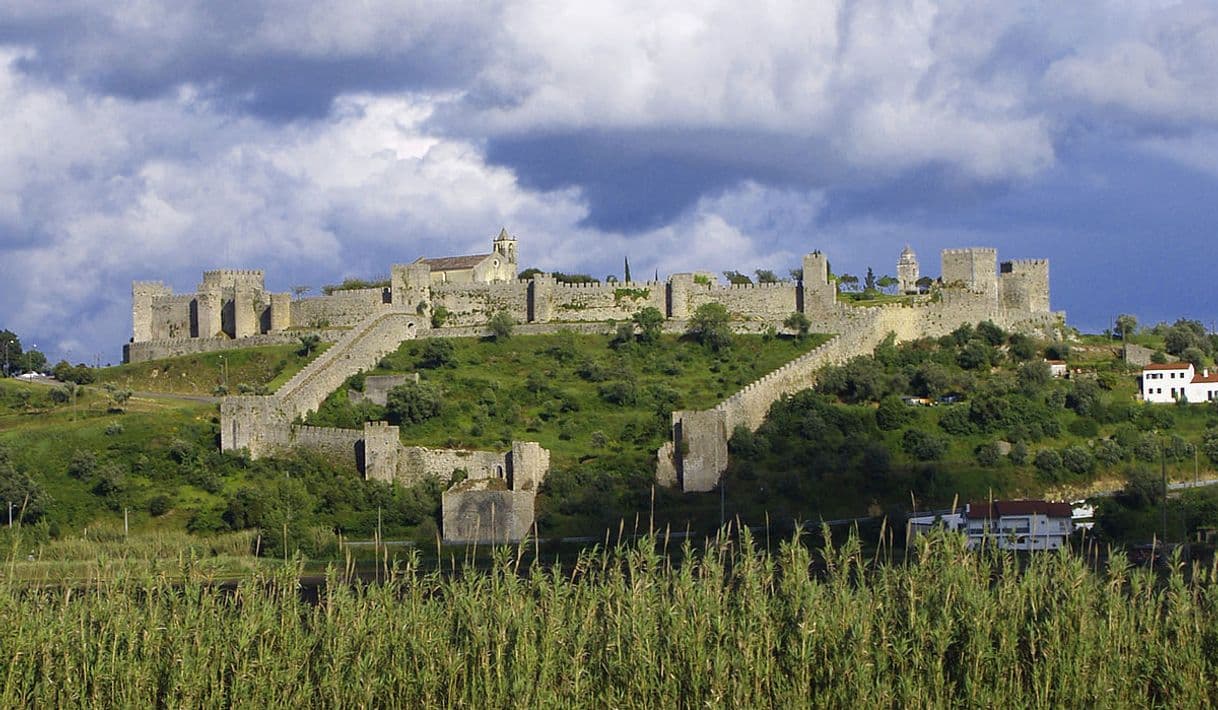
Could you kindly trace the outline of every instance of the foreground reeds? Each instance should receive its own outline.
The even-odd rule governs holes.
[[[186,583],[152,572],[79,587],[30,587],[10,580],[0,583],[0,706],[199,706],[564,707],[1050,706],[1090,707],[1204,706],[1218,698],[1213,671],[1218,657],[1218,591],[1211,569],[1160,577],[1113,557],[1105,574],[1097,574],[1069,553],[1039,555],[1021,565],[1009,555],[968,553],[958,537],[922,537],[908,564],[873,566],[859,554],[856,540],[820,553],[790,542],[771,554],[753,547],[746,533],[740,539],[711,545],[703,554],[686,550],[680,565],[656,550],[655,540],[584,554],[575,566],[521,568],[517,551],[500,550],[491,570],[422,571],[409,562],[379,585],[347,583],[333,570],[316,601],[301,599],[297,569],[290,567],[225,589],[186,569]]]

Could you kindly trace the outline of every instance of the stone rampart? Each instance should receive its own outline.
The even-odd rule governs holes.
[[[327,328],[326,330],[298,330],[252,336],[241,339],[219,338],[180,338],[134,342],[124,345],[124,361],[130,363],[194,354],[244,348],[291,344],[299,344],[300,337],[307,335],[317,335],[323,342],[334,342],[348,331]]]
[[[456,283],[436,284],[430,288],[432,309],[442,306],[450,313],[445,324],[453,326],[471,326],[485,324],[494,313],[505,310],[519,322],[526,322],[529,310],[529,284],[526,280],[507,283]]]
[[[666,285],[656,282],[616,282],[600,284],[574,284],[556,283],[549,292],[548,319],[555,321],[625,321],[631,319],[636,312],[648,307],[654,307],[662,313],[666,313]],[[535,303],[534,312],[539,310]]]
[[[303,425],[292,425],[291,434],[284,446],[305,448],[320,452],[336,462],[356,468],[361,466],[361,452],[364,435],[363,431],[326,427],[318,427]]]
[[[707,303],[717,303],[723,306],[734,320],[779,323],[799,309],[797,285],[788,283],[752,284],[721,286],[711,286],[695,284],[688,290],[688,312],[692,314],[699,307]]]
[[[295,300],[290,303],[290,322],[296,326],[317,328],[336,327],[351,327],[362,321],[382,307],[387,301],[388,289],[378,288],[365,289],[339,290],[329,295]]]

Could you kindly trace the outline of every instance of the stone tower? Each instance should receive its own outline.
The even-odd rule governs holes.
[[[517,264],[517,240],[507,233],[506,228],[502,228],[500,233],[493,242],[493,246],[494,252],[503,256],[506,261],[514,266]]]
[[[897,265],[898,286],[900,293],[906,294],[911,293],[916,293],[918,289],[917,282],[920,276],[918,263],[916,255],[909,245],[907,244],[900,254]]]

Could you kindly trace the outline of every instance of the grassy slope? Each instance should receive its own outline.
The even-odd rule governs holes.
[[[635,345],[616,350],[609,347],[609,337],[600,335],[520,336],[498,343],[469,338],[453,339],[455,361],[447,367],[420,370],[422,381],[439,386],[446,401],[440,416],[419,424],[402,426],[402,439],[409,444],[441,447],[500,448],[512,440],[537,440],[552,451],[554,465],[567,468],[605,453],[636,452],[645,458],[652,455],[666,437],[671,409],[708,407],[823,341],[825,336],[812,337],[801,343],[786,339],[763,340],[760,336],[740,336],[731,351],[719,357],[692,343],[667,336],[654,346]],[[426,341],[407,341],[372,374],[415,371]],[[625,405],[609,403],[600,394],[601,389],[622,382],[631,383],[638,401]],[[605,380],[592,382],[578,371],[595,362]],[[342,388],[328,400],[328,407],[341,406],[346,396]],[[606,444],[598,447],[592,439],[597,431],[605,437]]]
[[[212,395],[225,378],[224,369],[226,365],[229,392],[237,394],[242,384],[254,387],[265,386],[272,391],[282,384],[328,347],[324,344],[307,358],[298,354],[299,345],[288,345],[220,351],[116,366],[97,370],[99,383],[111,383],[131,390],[196,395]]]
[[[208,439],[213,428],[214,406],[179,400],[132,397],[126,405],[126,413],[108,413],[108,399],[95,388],[86,388],[75,405],[52,403],[46,386],[0,381],[0,444],[7,447],[16,465],[31,474],[53,501],[48,507],[47,520],[58,525],[71,525],[99,518],[121,520],[121,507],[131,507],[133,527],[182,527],[191,510],[216,498],[184,482],[167,470],[162,457],[175,440],[195,442]],[[124,491],[120,510],[92,492],[95,482],[78,480],[67,473],[69,463],[79,450],[93,452],[98,460],[117,464],[123,472]],[[159,493],[172,496],[176,509],[155,521],[146,513],[148,500]]]

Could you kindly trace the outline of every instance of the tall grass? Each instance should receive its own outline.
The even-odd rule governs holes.
[[[332,568],[316,603],[301,600],[297,569],[287,567],[222,590],[190,568],[181,584],[162,574],[144,573],[82,587],[36,588],[0,581],[0,706],[156,706],[623,707],[990,706],[1002,704],[1119,707],[1208,705],[1218,697],[1213,670],[1218,657],[1218,593],[1213,570],[1174,571],[1165,578],[1130,566],[1118,555],[1099,575],[1071,554],[1037,556],[1024,564],[1003,553],[973,554],[952,536],[922,536],[909,564],[873,564],[860,553],[857,537],[817,553],[795,540],[770,553],[756,548],[746,533],[697,552],[687,547],[668,555],[655,540],[587,552],[571,567],[524,565],[519,550],[497,550],[492,569],[421,570],[415,558],[392,570],[388,583],[361,586]]]

